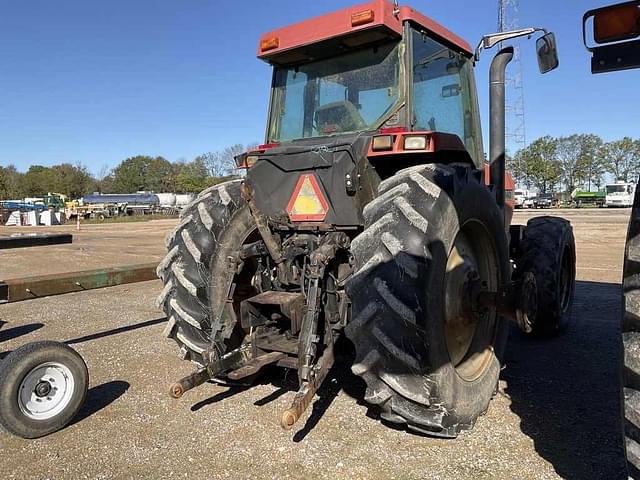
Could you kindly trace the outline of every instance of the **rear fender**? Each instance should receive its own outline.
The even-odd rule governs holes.
[[[371,164],[383,180],[394,175],[400,170],[414,166],[432,163],[448,164],[457,163],[465,163],[475,168],[474,163],[465,146],[457,135],[440,132],[428,131],[398,131],[396,132],[383,132],[375,137],[389,137],[391,145],[388,150],[373,150],[373,142],[369,147],[367,156]],[[412,137],[424,137],[426,141],[426,148],[421,150],[406,150],[405,145],[406,140]]]

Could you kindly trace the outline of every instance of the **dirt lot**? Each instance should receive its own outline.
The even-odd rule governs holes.
[[[621,269],[628,210],[549,211],[570,218],[575,228],[578,253],[578,282],[572,325],[567,333],[552,341],[536,341],[513,332],[499,393],[473,431],[453,440],[437,440],[387,428],[368,416],[366,407],[359,402],[364,386],[344,367],[336,369],[325,385],[310,414],[290,433],[278,427],[279,416],[292,397],[293,378],[275,370],[250,390],[233,390],[208,383],[179,400],[171,400],[166,393],[169,383],[192,370],[190,365],[178,359],[175,346],[161,336],[164,318],[152,305],[161,286],[159,281],[149,282],[0,306],[0,351],[6,352],[28,341],[47,339],[65,340],[84,356],[91,372],[91,388],[85,407],[72,426],[49,437],[33,441],[22,440],[0,432],[0,454],[3,478],[67,479],[88,478],[276,478],[469,479],[624,478],[622,452],[619,446],[618,382],[617,378]],[[0,251],[0,278],[155,261],[163,255],[163,235],[172,227],[172,220],[138,224],[85,226],[70,245]],[[517,212],[515,221],[525,221],[539,211]],[[17,231],[0,226],[0,235]],[[48,230],[74,230],[71,226]]]

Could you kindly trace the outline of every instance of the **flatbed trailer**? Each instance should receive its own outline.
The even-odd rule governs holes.
[[[124,266],[72,272],[24,277],[0,281],[0,304],[34,299],[43,297],[77,292],[94,289],[115,286],[123,284],[155,280],[157,263]]]
[[[0,249],[20,248],[38,246],[44,246],[48,245],[72,243],[73,238],[71,234],[32,233],[30,234],[23,234],[7,236],[0,236]]]

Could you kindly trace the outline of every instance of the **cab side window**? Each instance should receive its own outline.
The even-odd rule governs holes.
[[[415,130],[424,130],[455,134],[461,139],[474,161],[479,163],[478,152],[482,149],[479,140],[480,133],[477,127],[477,117],[473,86],[472,61],[417,31],[413,31],[413,122]]]

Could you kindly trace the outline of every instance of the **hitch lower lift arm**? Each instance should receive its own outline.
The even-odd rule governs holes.
[[[310,275],[310,285],[306,296],[307,300],[307,309],[303,321],[299,339],[300,343],[299,360],[299,377],[300,387],[292,403],[291,407],[284,412],[281,419],[281,426],[286,429],[291,429],[309,405],[334,363],[334,340],[331,326],[325,318],[324,334],[326,342],[323,353],[317,362],[315,361],[320,340],[319,329],[319,320],[321,309],[322,290],[321,282],[324,277],[325,268],[340,250],[349,248],[350,240],[344,232],[332,232],[325,236],[320,246],[310,255],[311,263],[309,267]]]

